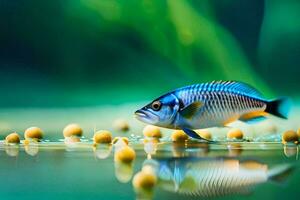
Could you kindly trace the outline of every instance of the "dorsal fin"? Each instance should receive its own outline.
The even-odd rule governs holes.
[[[234,81],[212,81],[210,84],[210,88],[213,89],[218,90],[222,90],[230,92],[242,94],[256,97],[261,98],[263,98],[263,96],[261,93],[251,86],[245,83]]]

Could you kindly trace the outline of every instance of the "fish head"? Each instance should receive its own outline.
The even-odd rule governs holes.
[[[177,113],[179,109],[179,101],[175,94],[170,93],[156,99],[150,103],[135,112],[135,115],[137,119],[145,123],[154,125],[162,127],[172,127],[174,121]]]

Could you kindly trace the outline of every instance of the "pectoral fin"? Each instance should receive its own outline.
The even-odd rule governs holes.
[[[203,138],[198,134],[194,131],[190,129],[186,128],[181,129],[189,136],[195,139],[204,140],[210,142],[210,140],[208,140],[204,138]]]
[[[199,101],[195,102],[194,102],[186,106],[179,111],[180,114],[185,118],[190,119],[196,114],[198,110],[202,107],[203,103]]]

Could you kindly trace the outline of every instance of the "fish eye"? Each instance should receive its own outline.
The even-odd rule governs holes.
[[[162,105],[160,101],[155,101],[151,104],[151,108],[155,111],[161,110],[160,109]]]

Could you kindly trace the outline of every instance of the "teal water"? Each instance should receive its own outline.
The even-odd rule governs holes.
[[[279,143],[236,143],[212,144],[190,143],[181,145],[169,143],[158,143],[150,158],[145,151],[145,145],[141,142],[131,142],[130,146],[136,151],[136,158],[131,165],[123,165],[114,161],[114,148],[93,149],[92,144],[83,142],[66,146],[63,142],[53,143],[48,142],[37,145],[29,145],[26,149],[23,145],[17,146],[7,146],[0,143],[0,177],[1,199],[32,199],[137,199],[144,196],[137,195],[132,185],[132,177],[147,163],[155,163],[161,170],[164,166],[167,170],[157,174],[157,183],[153,189],[151,199],[207,199],[203,192],[197,195],[180,194],[179,190],[175,188],[176,183],[182,183],[191,169],[197,182],[203,183],[208,190],[209,198],[228,199],[282,199],[287,197],[291,199],[298,199],[298,184],[300,176],[298,156],[298,150],[296,146],[285,147]],[[287,172],[278,177],[276,181],[263,177],[263,181],[259,183],[254,183],[238,189],[230,190],[229,185],[239,181],[239,173],[231,177],[231,182],[226,182],[225,178],[220,181],[216,179],[211,182],[207,179],[199,180],[196,175],[205,172],[209,173],[207,166],[212,170],[212,174],[220,173],[215,177],[226,177],[227,171],[235,173],[238,165],[240,173],[244,165],[249,167],[243,168],[254,172],[262,169],[267,172],[282,166],[289,168]],[[194,188],[193,184],[183,186],[183,184],[179,187]],[[169,162],[165,167],[163,162]],[[167,183],[168,178],[173,181]],[[248,166],[242,163],[250,163]],[[214,169],[220,170],[214,173]]]

